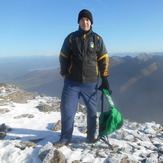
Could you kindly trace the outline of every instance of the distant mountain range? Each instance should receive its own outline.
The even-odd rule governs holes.
[[[142,55],[134,58],[128,56],[121,58],[113,57],[111,61],[112,65],[110,69],[110,75],[109,79],[113,90],[113,96],[118,108],[122,109],[122,111],[127,118],[137,120],[141,122],[155,120],[163,124],[163,120],[161,117],[163,114],[163,85],[162,87],[163,79],[163,56]]]
[[[109,80],[111,88],[113,92],[112,96],[116,107],[120,110],[125,118],[133,121],[142,122],[151,121],[155,121],[163,125],[163,121],[162,117],[163,113],[163,85],[162,87],[163,79],[163,57],[162,53],[155,55],[145,53],[134,57],[128,56],[121,57],[115,56],[110,57]],[[59,68],[58,57],[37,57],[33,58],[18,58],[14,60],[0,60],[0,73],[1,77],[0,82],[3,83],[18,85],[17,86],[28,91],[37,92],[40,94],[45,94],[49,96],[56,96],[60,98],[63,85],[63,80],[59,73]],[[6,66],[2,68],[1,69],[2,63]],[[100,109],[100,101],[99,103],[99,111]],[[52,69],[50,68],[55,67]],[[99,94],[100,97],[100,91]]]

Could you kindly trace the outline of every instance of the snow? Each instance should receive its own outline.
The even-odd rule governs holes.
[[[52,111],[48,112],[42,112],[36,107],[41,103],[53,104],[58,103],[58,99],[50,97],[42,97],[38,96],[36,99],[30,100],[26,103],[23,104],[11,102],[4,106],[0,106],[0,109],[4,108],[8,108],[10,111],[4,114],[0,114],[0,125],[4,123],[13,130],[7,132],[5,137],[0,140],[0,163],[12,163],[14,160],[14,163],[40,163],[42,162],[47,163],[51,158],[56,148],[51,144],[58,140],[60,135],[60,131],[52,131],[53,125],[57,123],[58,120],[60,120],[60,112],[56,112]],[[86,133],[81,133],[80,128],[85,127],[86,125],[86,115],[80,112],[76,114],[75,121],[75,126],[73,134],[72,144],[73,150],[68,146],[64,146],[58,149],[60,151],[64,154],[67,163],[70,163],[78,159],[81,162],[104,163],[110,162],[115,163],[121,162],[121,160],[126,158],[131,161],[140,162],[144,159],[148,162],[152,162],[163,161],[163,138],[161,137],[163,134],[160,130],[161,126],[153,122],[149,122],[142,124],[135,122],[128,122],[126,119],[123,128],[110,135],[109,136],[109,141],[114,147],[114,152],[110,150],[106,144],[100,141],[95,144],[87,144],[85,141],[86,137]],[[35,140],[40,140],[36,143],[36,147],[31,147],[25,146],[23,150],[19,147],[22,147],[21,142],[32,141]],[[14,118],[23,114],[33,115],[34,117]],[[1,87],[1,92],[4,97],[5,95],[5,91]],[[39,158],[42,157],[43,161]]]
[[[0,120],[0,124],[4,123],[8,126],[12,128],[12,131],[8,132],[6,137],[2,140],[0,142],[0,161],[1,163],[12,162],[15,160],[19,163],[29,162],[30,163],[34,162],[38,163],[42,161],[38,158],[38,153],[37,153],[40,147],[44,146],[48,141],[54,142],[58,140],[59,136],[55,133],[52,131],[50,131],[51,124],[55,122],[60,119],[60,113],[58,112],[52,112],[48,113],[40,112],[36,107],[40,102],[44,100],[44,99],[39,98],[41,99],[32,100],[25,104],[21,104],[13,103],[14,107],[8,107],[11,111],[5,114],[0,115],[1,116]],[[37,139],[40,138],[44,138],[44,140],[39,144],[38,148],[32,149],[34,148],[25,148],[25,150],[21,151],[20,149],[15,147],[16,144],[21,141],[19,139],[20,139],[24,141],[30,140]],[[33,114],[35,118],[28,118],[14,119],[14,116],[15,117],[24,114]],[[14,139],[18,139],[18,140],[14,140]]]

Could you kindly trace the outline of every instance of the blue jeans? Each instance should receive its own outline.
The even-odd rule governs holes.
[[[74,119],[77,109],[80,96],[81,97],[82,97],[87,108],[87,137],[93,137],[95,136],[96,128],[97,107],[97,82],[91,83],[81,83],[69,80],[70,79],[65,79],[64,83],[63,92],[62,90],[61,105],[60,107],[61,111],[61,121],[62,125],[61,134],[61,139],[67,140],[70,141],[72,137],[73,130],[74,124]]]

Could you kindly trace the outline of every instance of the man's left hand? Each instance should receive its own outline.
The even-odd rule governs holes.
[[[99,88],[98,87],[99,90],[106,89],[109,91],[110,95],[112,94],[112,90],[110,90],[109,83],[107,77],[102,77],[102,82]]]

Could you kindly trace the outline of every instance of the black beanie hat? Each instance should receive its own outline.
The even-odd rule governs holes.
[[[91,22],[92,25],[93,23],[93,18],[91,12],[85,9],[84,9],[80,11],[78,17],[78,24],[80,20],[82,17],[87,17]]]

